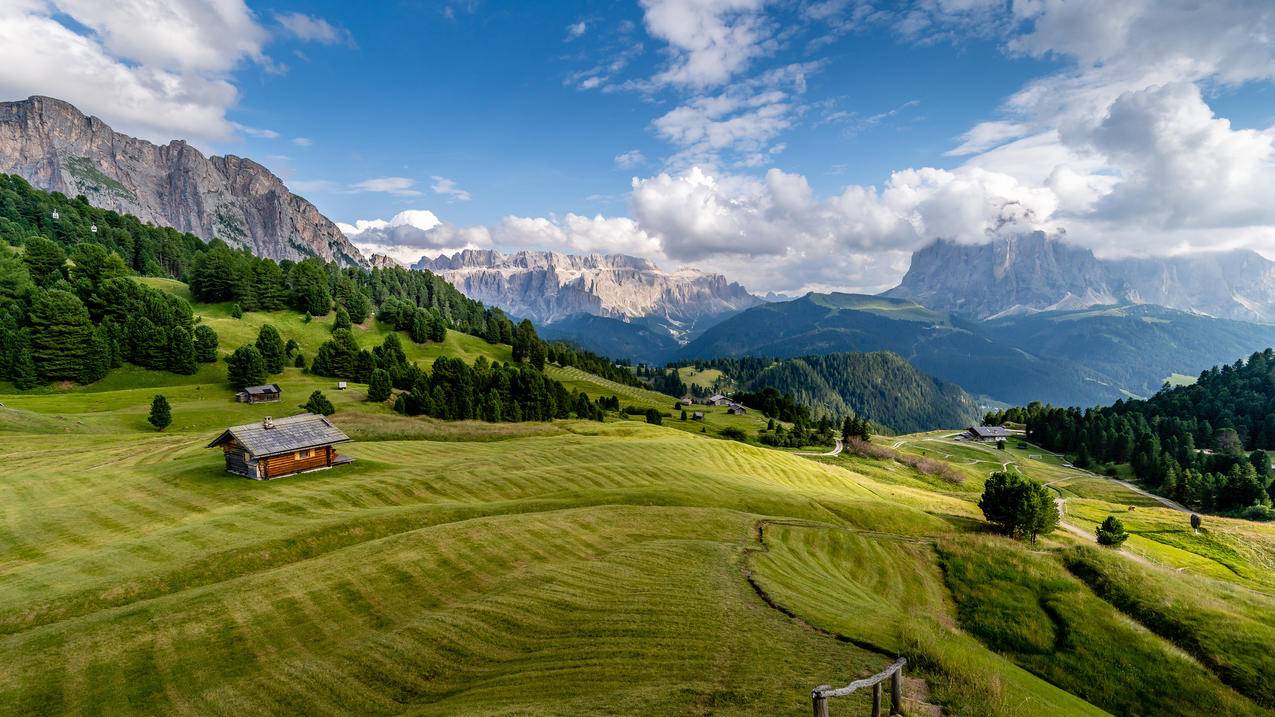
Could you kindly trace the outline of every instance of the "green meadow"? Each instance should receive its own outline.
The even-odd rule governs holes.
[[[908,657],[908,714],[1020,715],[1273,713],[1268,648],[1275,625],[1275,534],[1258,524],[1209,518],[1196,534],[1180,514],[1113,482],[1065,467],[1059,459],[1032,447],[1002,450],[950,440],[954,431],[874,439],[897,450],[949,462],[965,479],[942,482],[898,461],[847,455],[808,457],[713,437],[731,424],[755,435],[766,419],[710,409],[705,422],[679,421],[668,397],[555,365],[548,372],[569,387],[672,413],[661,427],[631,420],[490,424],[404,417],[364,400],[366,389],[285,369],[281,404],[235,404],[220,362],[188,377],[123,368],[90,387],[53,386],[24,393],[0,387],[0,714],[809,715],[811,688],[872,675],[899,655]],[[355,440],[339,448],[354,464],[262,483],[233,477],[207,443],[227,426],[289,415],[317,388],[338,408],[331,420]],[[1077,533],[1061,529],[1033,546],[988,534],[976,503],[986,475],[1010,463],[1055,488]],[[196,313],[219,333],[223,355],[271,322],[309,358],[330,332],[330,316],[306,322],[291,311],[230,317],[227,306],[196,305]],[[509,348],[451,332],[442,344],[403,345],[424,367],[441,355],[508,361]],[[1109,514],[1119,514],[1133,536],[1122,550],[1099,549],[1081,535]],[[173,424],[161,433],[145,423],[150,400],[158,392],[172,403]],[[867,693],[832,703],[834,714],[868,714]],[[372,321],[354,331],[362,346],[379,344],[387,331]],[[180,294],[180,283],[146,280]]]

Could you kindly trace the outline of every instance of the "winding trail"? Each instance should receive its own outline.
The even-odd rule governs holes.
[[[834,448],[830,451],[822,453],[804,452],[795,452],[794,455],[809,456],[826,456],[830,457],[839,455],[843,449],[843,440],[839,437],[835,439],[836,443]]]

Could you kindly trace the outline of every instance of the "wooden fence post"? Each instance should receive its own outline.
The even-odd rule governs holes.
[[[828,717],[828,699],[823,695],[822,690],[830,688],[826,685],[822,685],[812,690],[812,699],[813,717]]]
[[[882,690],[881,685],[879,682],[872,685],[872,717],[881,717],[882,695]]]
[[[901,665],[896,672],[892,675],[891,684],[891,715],[902,715],[902,678],[903,668]]]

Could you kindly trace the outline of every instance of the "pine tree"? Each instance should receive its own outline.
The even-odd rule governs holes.
[[[1128,539],[1128,534],[1125,530],[1121,521],[1113,516],[1108,516],[1100,525],[1096,531],[1097,542],[1102,545],[1118,547]]]
[[[228,366],[227,373],[229,384],[235,389],[242,389],[248,386],[259,385],[264,383],[267,377],[264,361],[259,351],[252,345],[245,345],[236,349],[227,359]]]
[[[217,334],[212,328],[204,324],[200,324],[195,327],[193,338],[193,343],[196,361],[204,363],[210,363],[217,361],[217,352],[219,341]]]
[[[295,367],[301,369],[306,369],[306,361],[304,355],[301,353],[297,353],[295,357],[294,364]]]
[[[191,333],[184,327],[179,325],[172,328],[168,333],[167,370],[174,373],[185,375],[190,375],[196,372],[197,366],[194,346]]]
[[[32,355],[29,329],[22,329],[17,334],[14,344],[14,358],[9,373],[9,378],[19,390],[27,390],[40,384],[40,379]]]
[[[284,344],[278,330],[270,324],[264,324],[260,329],[255,345],[263,360],[266,370],[270,374],[277,374],[282,372],[284,365]]]
[[[110,344],[105,331],[102,327],[98,327],[93,333],[89,344],[85,352],[78,381],[82,384],[91,384],[105,377],[110,367],[111,361],[111,353]]]
[[[382,402],[388,399],[392,393],[391,388],[391,379],[389,374],[386,370],[378,368],[372,371],[368,387],[368,400],[374,402]]]
[[[328,398],[319,390],[315,390],[309,397],[306,403],[300,406],[300,407],[308,412],[326,416],[335,413],[335,408]]]
[[[243,311],[241,306],[237,303],[231,305],[229,312],[230,316],[235,319],[241,319],[243,315]]]
[[[23,260],[27,265],[30,277],[38,287],[51,287],[58,281],[67,277],[66,268],[67,256],[63,248],[53,241],[41,236],[32,236],[26,240]]]
[[[148,422],[159,431],[161,431],[171,424],[172,419],[171,414],[171,407],[165,396],[161,395],[155,395],[152,402]]]
[[[352,329],[351,317],[347,309],[342,305],[338,305],[335,314],[333,325],[333,329]]]
[[[32,357],[42,378],[46,380],[78,379],[81,374],[84,355],[92,340],[93,327],[83,303],[73,294],[61,290],[40,291],[34,295],[28,319],[31,329]]]
[[[532,337],[529,347],[529,361],[534,368],[539,371],[543,371],[546,363],[546,351],[545,344],[537,338]]]

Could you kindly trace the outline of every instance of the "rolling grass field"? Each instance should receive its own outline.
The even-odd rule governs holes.
[[[1128,488],[1062,466],[1060,460],[1032,448],[1004,451],[949,440],[950,432],[875,439],[903,451],[947,460],[966,477],[960,484],[939,483],[896,461],[848,456],[808,457],[710,437],[729,422],[765,419],[710,414],[705,435],[675,419],[659,427],[627,420],[492,424],[404,417],[364,400],[364,386],[336,392],[332,382],[289,368],[280,377],[282,404],[235,404],[219,363],[188,377],[124,368],[91,387],[0,390],[0,714],[809,715],[809,689],[872,675],[901,653],[909,658],[909,713],[1004,715],[1271,713],[1267,647],[1274,628],[1271,534],[1255,524],[1208,518],[1200,534],[1180,535],[1181,513],[1136,501]],[[339,449],[357,460],[349,466],[260,483],[226,474],[219,451],[203,448],[224,426],[291,414],[318,387],[339,409],[331,420],[356,440]],[[987,535],[976,503],[986,474],[1010,462],[1060,491],[1072,522],[1086,527],[1117,511],[1134,536],[1121,555],[1061,530],[1033,546]],[[225,307],[199,306],[196,312],[222,336],[223,353],[250,340],[267,320],[311,355],[330,330],[330,317],[306,323],[288,311],[230,319]],[[550,373],[574,388],[672,411],[672,399],[556,366]],[[404,346],[423,365],[440,355],[499,358],[509,349],[451,333],[442,345]],[[156,391],[173,403],[173,425],[157,434],[144,419]],[[868,694],[832,703],[835,714],[867,714]],[[354,332],[363,346],[378,344],[385,332],[373,323]]]

